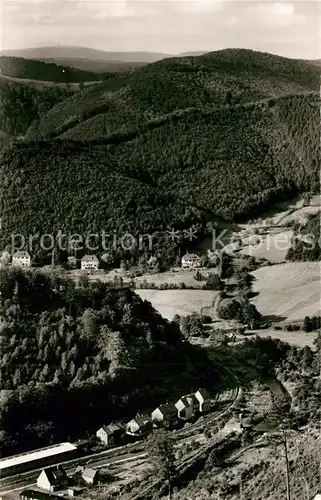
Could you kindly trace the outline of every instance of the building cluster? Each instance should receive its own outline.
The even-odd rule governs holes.
[[[32,266],[32,259],[30,253],[25,250],[16,251],[11,257],[10,252],[3,252],[0,261],[0,266],[4,263],[8,264],[11,262],[13,267],[27,268]],[[201,257],[194,253],[186,253],[181,260],[181,267],[184,269],[195,269],[203,266],[203,261]],[[97,256],[93,254],[86,254],[80,260],[80,268],[84,271],[94,271],[99,269],[100,262]],[[78,259],[74,256],[69,256],[67,260],[69,267],[74,268],[78,268]],[[157,259],[153,255],[148,262],[148,266],[153,267],[157,264]]]
[[[169,402],[160,405],[152,411],[150,415],[146,414],[138,414],[132,419],[128,423],[124,424],[118,422],[100,427],[96,432],[96,436],[102,444],[107,445],[115,444],[125,434],[136,437],[141,437],[146,435],[153,430],[154,427],[172,427],[176,425],[181,421],[187,421],[191,419],[196,415],[205,413],[209,411],[211,406],[210,398],[206,389],[199,389],[194,393],[185,395],[178,399],[175,403]]]
[[[62,465],[53,467],[50,467],[43,469],[37,479],[37,483],[35,487],[26,489],[21,492],[20,495],[21,500],[57,500],[62,497],[73,497],[82,494],[86,487],[98,484],[98,471],[94,469],[90,468],[77,467],[75,473],[71,476],[68,475]]]
[[[31,256],[28,251],[20,251],[16,251],[12,256],[12,258],[8,251],[3,254],[1,259],[3,263],[9,264],[11,261],[12,267],[26,268],[30,268],[32,264],[32,260]],[[81,270],[87,270],[91,271],[99,269],[99,259],[94,255],[85,255],[80,259],[80,264]],[[71,255],[68,259],[68,264],[72,267],[77,267],[77,258]]]

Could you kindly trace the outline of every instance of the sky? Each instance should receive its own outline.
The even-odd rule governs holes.
[[[57,45],[85,46],[110,51],[147,51],[171,54],[192,51],[212,51],[230,47],[247,48],[269,52],[289,57],[306,58],[321,58],[321,12],[320,0],[244,1],[240,0],[60,0],[0,0],[0,46],[1,50]]]

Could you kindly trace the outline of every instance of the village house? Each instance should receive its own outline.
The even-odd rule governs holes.
[[[195,398],[197,399],[199,406],[199,410],[202,414],[210,410],[210,397],[208,391],[205,389],[201,388],[197,390],[195,394]]]
[[[84,481],[88,484],[92,485],[96,485],[98,481],[98,470],[96,470],[92,468],[85,468],[82,470],[82,474],[81,474]]]
[[[99,261],[97,257],[94,255],[86,255],[82,257],[81,262],[81,270],[98,270],[99,265]]]
[[[137,436],[142,436],[146,434],[152,430],[153,426],[152,422],[149,416],[142,415],[138,415],[126,424],[126,433],[130,435]]]
[[[31,259],[30,254],[26,251],[18,251],[14,253],[12,259],[12,266],[19,267],[30,267],[31,265]]]
[[[174,424],[177,419],[177,409],[173,403],[164,403],[166,404],[162,404],[155,409],[151,414],[151,418],[154,423]]]
[[[198,411],[199,407],[199,403],[194,394],[190,394],[188,395],[182,396],[175,404],[175,406],[178,412],[178,417],[183,420],[188,420],[194,416]]]
[[[181,264],[182,268],[189,268],[189,269],[202,267],[202,259],[196,254],[191,254],[187,253],[182,257]]]
[[[86,488],[85,487],[77,486],[72,486],[68,488],[67,493],[69,497],[74,497],[80,495],[84,492]]]
[[[56,467],[50,467],[43,470],[38,477],[37,482],[37,486],[42,489],[47,491],[52,492],[56,491],[64,487],[67,487],[69,483],[69,479],[65,471],[61,465]]]
[[[111,423],[111,424],[104,426],[103,426],[96,432],[96,436],[103,444],[108,445],[112,444],[116,441],[125,433],[125,429],[123,425],[119,423]]]

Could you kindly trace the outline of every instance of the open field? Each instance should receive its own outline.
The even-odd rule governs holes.
[[[307,206],[296,210],[283,218],[280,222],[281,225],[290,223],[299,222],[305,223],[307,220],[309,215],[311,215],[315,214],[321,210],[321,206]]]
[[[137,289],[136,292],[142,299],[147,300],[152,303],[153,307],[159,311],[161,315],[170,320],[174,317],[175,314],[184,315],[192,314],[194,312],[200,312],[203,307],[211,306],[215,298],[219,292],[204,290],[141,290]]]
[[[258,259],[260,258],[264,258],[271,262],[280,262],[284,261],[287,252],[291,245],[291,239],[293,235],[293,231],[291,230],[281,231],[272,229],[266,234],[262,234],[258,236],[259,243],[255,244],[250,242],[243,247],[240,252],[254,257]]]
[[[179,285],[183,283],[188,287],[193,287],[197,288],[201,285],[194,278],[197,270],[184,270],[180,268],[175,268],[177,269],[158,273],[147,273],[134,278],[133,279],[138,289],[145,280],[149,285],[153,283],[158,287],[165,284]],[[108,272],[99,271],[88,275],[89,280],[96,280],[98,279],[104,282],[113,280],[116,277],[121,278],[125,281],[130,281],[129,274],[118,268],[119,269],[114,269]],[[69,271],[68,273],[71,277],[78,278],[84,275],[84,272],[77,270]],[[216,271],[214,268],[209,269],[203,268],[205,269],[199,268],[200,272],[205,276]]]
[[[166,283],[170,284],[174,284],[179,286],[182,283],[189,287],[200,287],[199,283],[194,278],[196,270],[190,269],[192,270],[177,268],[175,271],[171,270],[160,273],[150,274],[144,274],[143,276],[134,278],[134,282],[135,282],[137,286],[145,280],[149,283],[155,283],[156,287]],[[211,272],[215,272],[215,269],[200,268],[199,271],[205,276]]]
[[[275,330],[272,327],[267,329],[263,329],[246,332],[246,337],[250,336],[249,334],[257,335],[263,338],[270,337],[273,339],[278,339],[289,344],[302,348],[308,345],[311,349],[315,348],[314,341],[316,337],[316,332],[293,331]]]
[[[288,263],[261,268],[252,273],[255,278],[253,285],[253,291],[259,293],[252,301],[264,316],[273,316],[291,320],[304,318],[305,316],[320,315],[320,298],[321,294],[320,281],[320,262],[297,262],[295,263]]]

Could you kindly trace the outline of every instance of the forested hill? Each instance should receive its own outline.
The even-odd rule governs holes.
[[[192,224],[202,223],[204,214],[219,215],[230,220],[253,216],[276,198],[285,198],[299,191],[317,190],[319,186],[318,127],[319,114],[316,96],[291,96],[212,111],[192,110],[172,114],[145,127],[99,139],[88,141],[60,140],[19,144],[2,154],[0,164],[0,210],[2,217],[1,245],[7,244],[11,233],[31,234],[35,232],[55,234],[59,229],[73,233],[85,234],[105,230],[110,233],[116,228],[120,233],[129,232],[134,235],[164,230],[168,227],[188,227]],[[164,246],[151,250],[163,253],[168,258],[171,254]]]
[[[61,279],[56,275],[49,276],[39,273],[0,269],[1,352],[0,357],[0,422],[1,426],[0,443],[2,454],[16,453],[68,439],[76,440],[94,431],[107,420],[119,418],[131,418],[140,410],[155,407],[161,402],[199,385],[213,384],[214,369],[204,354],[183,342],[179,328],[176,323],[169,323],[145,301],[128,289],[114,289],[100,282],[89,284],[84,278],[76,287],[73,281]]]
[[[34,80],[45,81],[59,82],[63,83],[74,82],[99,81],[105,76],[103,74],[77,69],[66,65],[62,66],[52,63],[15,57],[0,56],[0,70],[3,75],[17,78]]]
[[[106,82],[78,92],[55,105],[46,113],[38,113],[22,144],[13,145],[0,159],[0,211],[2,219],[1,246],[6,246],[11,233],[33,234],[37,232],[54,234],[60,230],[81,234],[101,231],[137,234],[160,234],[169,226],[182,229],[197,226],[202,234],[207,219],[216,216],[235,221],[255,215],[276,198],[286,198],[299,192],[319,189],[318,127],[319,121],[319,70],[314,64],[246,50],[225,50],[194,57],[173,58],[159,61],[127,74],[115,75]],[[175,260],[176,244],[156,240],[150,253],[158,254],[164,265]],[[140,253],[135,249],[127,255],[129,260],[136,261]],[[125,257],[117,251],[116,260]]]
[[[51,138],[59,135],[60,131],[68,126],[70,130],[76,125],[91,120],[87,128],[89,137],[85,127],[81,139],[87,139],[92,136],[107,135],[130,126],[137,126],[169,113],[191,107],[195,107],[203,109],[230,106],[290,94],[304,93],[319,90],[319,70],[314,64],[247,50],[238,50],[234,49],[215,52],[195,57],[179,57],[161,60],[137,70],[125,78],[123,75],[116,76],[110,81],[95,88],[88,89],[56,106],[31,128],[27,136],[30,140]],[[97,116],[97,124],[91,121]],[[79,138],[78,132],[74,138]]]

